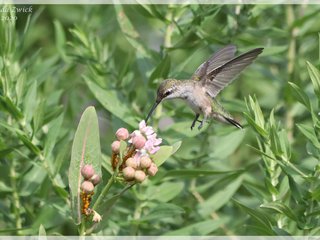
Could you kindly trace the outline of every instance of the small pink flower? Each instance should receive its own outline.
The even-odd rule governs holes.
[[[120,141],[115,141],[111,144],[112,152],[117,153],[119,153],[120,147]]]
[[[126,166],[131,167],[135,169],[139,167],[140,163],[140,159],[138,158],[128,158],[126,161]]]
[[[127,180],[132,180],[135,176],[135,172],[136,172],[134,168],[128,166],[126,167],[122,170],[123,174],[123,177]]]
[[[88,194],[93,192],[94,190],[94,185],[89,181],[84,181],[81,185],[81,189],[86,193]]]
[[[146,169],[150,167],[152,163],[151,159],[146,155],[144,156],[142,156],[140,160],[140,165],[142,169]]]
[[[139,130],[144,134],[147,136],[150,135],[152,135],[154,132],[153,128],[149,126],[146,126],[146,124],[144,120],[142,120],[139,124]]]
[[[93,166],[90,164],[86,164],[88,165],[84,165],[81,170],[81,172],[82,176],[86,179],[90,179],[95,173]]]
[[[127,129],[125,128],[119,128],[116,133],[116,136],[118,140],[127,140],[129,137],[129,133]]]
[[[89,179],[93,184],[95,186],[100,183],[101,179],[101,177],[97,174],[95,174]]]
[[[136,181],[141,183],[142,182],[145,180],[146,176],[145,172],[141,170],[137,170],[135,173],[134,177]]]
[[[144,136],[140,135],[136,135],[132,137],[132,143],[135,147],[135,148],[139,149],[143,148],[146,142],[146,140]]]
[[[151,166],[148,168],[147,172],[149,176],[153,176],[157,173],[158,169],[158,168],[155,163],[151,163]]]

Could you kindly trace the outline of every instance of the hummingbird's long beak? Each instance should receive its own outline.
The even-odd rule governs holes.
[[[152,107],[147,116],[145,120],[146,124],[148,120],[154,111],[161,101],[162,100],[159,101],[157,100]]]

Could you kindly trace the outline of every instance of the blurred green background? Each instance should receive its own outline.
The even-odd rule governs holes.
[[[182,101],[164,102],[157,110],[151,122],[167,145],[182,141],[180,149],[161,168],[156,176],[127,192],[105,216],[94,232],[100,235],[319,235],[320,192],[319,187],[319,91],[320,87],[319,58],[320,5],[69,5],[33,5],[31,14],[0,12],[0,165],[0,233],[4,235],[37,235],[39,231],[52,235],[78,235],[77,228],[71,219],[67,177],[72,141],[81,114],[87,106],[95,106],[99,116],[100,133],[103,156],[103,181],[110,177],[110,146],[117,128],[126,127],[132,131],[138,127],[138,122],[145,117],[154,101],[158,84],[167,77],[186,79],[213,53],[227,44],[236,44],[239,54],[257,47],[265,47],[264,51],[253,64],[242,73],[237,80],[220,94],[218,98],[229,112],[246,127],[242,131],[213,121],[200,131],[190,129],[194,114]],[[119,183],[112,191],[118,192],[124,187]]]

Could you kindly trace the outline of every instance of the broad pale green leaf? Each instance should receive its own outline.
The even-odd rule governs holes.
[[[171,146],[160,146],[160,148],[152,157],[152,158],[154,162],[158,167],[162,165],[172,154],[173,150],[173,147]]]
[[[105,108],[109,111],[114,115],[126,123],[135,128],[138,124],[133,115],[130,111],[127,104],[120,99],[119,94],[116,90],[107,90],[103,89],[95,83],[91,81],[85,77],[85,80],[89,88],[96,98],[103,106]]]
[[[218,229],[221,225],[223,225],[229,221],[229,219],[227,218],[220,218],[216,220],[208,220],[189,225],[185,227],[181,228],[177,230],[167,232],[163,235],[172,236],[200,236],[207,235]]]
[[[181,193],[180,192],[184,189],[184,183],[182,182],[165,182],[160,185],[152,186],[150,186],[147,190],[147,194],[146,192],[147,197],[145,197],[149,200],[156,200],[162,202],[167,202],[171,200]]]
[[[101,175],[101,155],[100,144],[99,131],[98,120],[96,112],[94,107],[88,107],[83,113],[74,137],[72,148],[71,159],[69,170],[69,184],[71,199],[72,212],[75,223],[78,224],[81,222],[81,213],[80,209],[81,205],[80,198],[80,187],[82,179],[81,172],[81,167],[86,164],[92,164],[94,168],[96,173]]]
[[[246,134],[246,130],[236,130],[224,136],[213,137],[211,142],[209,142],[210,146],[213,146],[213,151],[209,156],[213,158],[220,159],[224,159],[231,155],[234,151],[238,148]]]
[[[47,171],[42,167],[38,165],[34,165],[23,177],[22,183],[20,186],[19,191],[19,195],[22,196],[28,196],[28,197],[32,196],[32,194],[38,190],[43,182],[47,176]]]
[[[243,179],[241,175],[239,177],[222,189],[216,192],[202,203],[199,206],[199,213],[203,216],[207,216],[211,213],[219,209],[227,203],[228,203],[233,196],[241,185]]]

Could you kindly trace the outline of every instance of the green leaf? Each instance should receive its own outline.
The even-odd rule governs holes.
[[[33,114],[35,111],[37,104],[37,81],[33,81],[33,82],[30,87],[29,87],[24,100],[24,110],[25,122],[28,123],[30,122],[33,116]]]
[[[151,186],[147,189],[146,198],[149,200],[156,200],[162,202],[166,202],[170,201],[180,194],[184,187],[184,183],[182,182],[165,182],[163,183],[155,186]]]
[[[183,208],[171,203],[159,203],[161,204],[157,204],[157,206],[152,209],[151,210],[147,215],[139,219],[138,222],[147,222],[160,219],[177,217],[177,216],[182,214],[186,212],[184,210]]]
[[[216,211],[229,202],[241,185],[242,183],[243,178],[241,175],[232,182],[227,185],[227,186],[216,192],[209,198],[199,205],[199,213],[203,216],[209,216],[210,214],[211,213]]]
[[[17,120],[21,119],[23,117],[23,113],[20,110],[11,100],[11,99],[5,96],[0,96],[0,103],[3,107],[4,108]]]
[[[320,102],[320,74],[319,70],[315,67],[309,62],[307,60],[307,66],[309,74],[310,77],[313,85],[314,91],[317,97]]]
[[[251,117],[249,114],[245,113],[244,114],[244,115],[249,125],[251,125],[256,132],[260,135],[265,138],[268,138],[268,133],[262,128],[257,124],[256,123]]]
[[[302,133],[304,135],[309,139],[316,148],[320,149],[320,143],[315,133],[315,132],[314,128],[303,124],[297,124],[297,125],[299,129]]]
[[[312,111],[310,100],[306,93],[299,87],[295,84],[291,82],[288,82],[294,95],[298,101],[304,105],[309,111]]]
[[[271,209],[277,212],[285,215],[290,218],[296,222],[298,221],[298,219],[294,212],[287,206],[284,204],[280,202],[268,202],[270,203],[265,203],[260,205],[261,208],[266,208]]]
[[[154,162],[158,167],[162,165],[172,154],[173,150],[173,147],[171,146],[160,146],[160,148],[152,157],[152,158]]]
[[[103,89],[95,83],[91,81],[86,77],[84,77],[87,85],[96,98],[103,106],[106,109],[124,122],[131,126],[135,128],[138,124],[133,115],[129,109],[127,104],[122,100],[120,99],[119,92],[115,90],[107,90]]]
[[[270,220],[271,220],[267,215],[259,211],[248,207],[244,205],[238,201],[234,199],[233,198],[233,202],[237,205],[252,217],[257,223],[263,227],[265,231],[269,233],[271,235],[273,235],[272,224]]]
[[[242,142],[246,134],[246,130],[238,130],[230,133],[226,135],[210,138],[208,138],[213,140],[209,142],[210,146],[215,146],[213,151],[208,155],[211,157],[217,159],[224,159],[226,158],[236,151],[236,150]]]
[[[239,174],[243,173],[243,170],[235,171],[221,171],[202,169],[185,169],[181,170],[171,170],[166,172],[164,176],[165,177],[185,178],[194,178],[208,176],[222,175],[231,174]]]
[[[48,239],[47,238],[43,236],[46,236],[47,235],[46,232],[45,228],[41,223],[39,229],[39,234],[38,235],[42,237],[39,239],[44,240]]]
[[[167,54],[164,58],[155,69],[151,74],[150,78],[150,82],[151,81],[158,78],[167,78],[168,74],[169,74],[170,68],[171,63],[170,58]]]
[[[76,131],[72,147],[71,160],[69,170],[69,185],[71,196],[71,201],[72,213],[75,223],[78,224],[81,222],[81,214],[80,187],[82,178],[81,173],[81,167],[86,164],[92,164],[94,168],[95,172],[101,176],[101,154],[99,132],[99,128],[97,115],[94,107],[88,107],[83,113]]]
[[[220,218],[216,220],[208,220],[192,224],[177,230],[167,232],[163,235],[170,236],[202,236],[207,235],[213,232],[229,221],[229,219],[227,218]]]
[[[45,158],[49,157],[55,145],[60,132],[61,127],[64,116],[62,113],[59,117],[52,121],[52,122],[50,125],[46,140],[44,150],[44,156]]]

